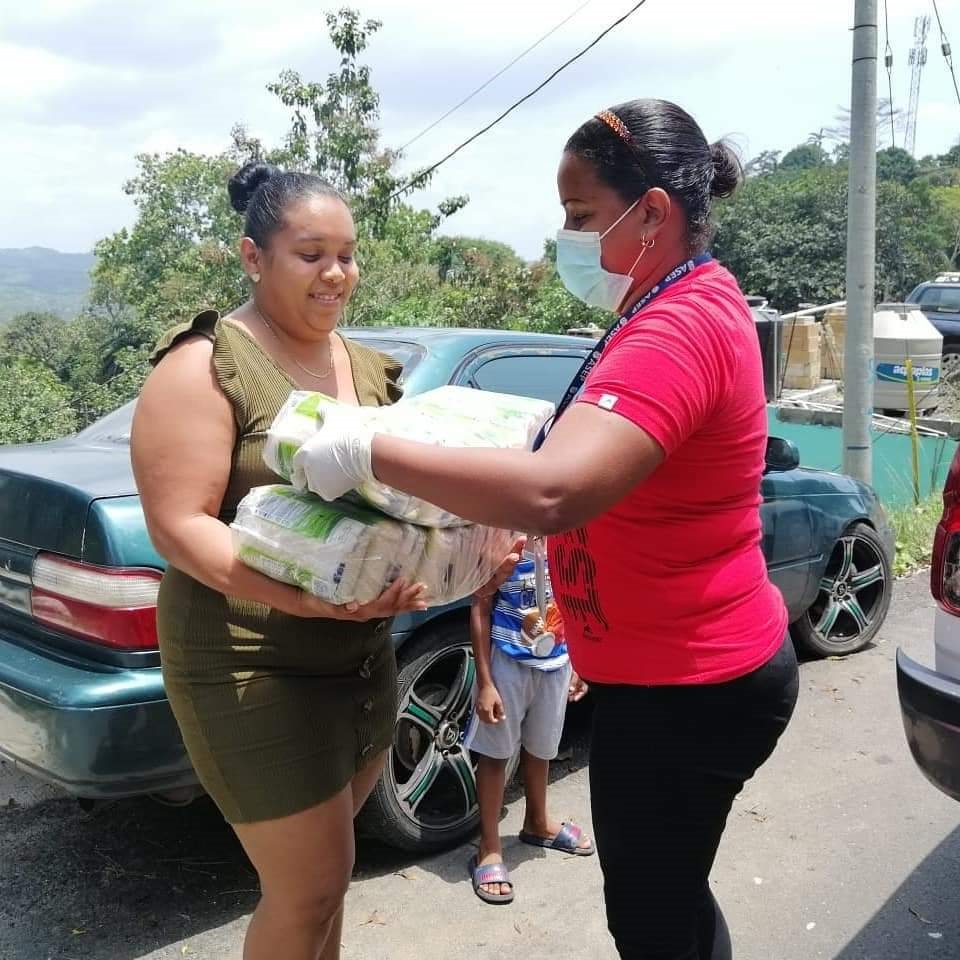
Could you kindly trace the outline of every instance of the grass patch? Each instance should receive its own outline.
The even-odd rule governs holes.
[[[930,564],[935,529],[942,512],[942,499],[940,493],[929,497],[920,504],[894,508],[890,510],[890,520],[896,536],[896,556],[894,564],[894,572],[896,576],[902,576]]]

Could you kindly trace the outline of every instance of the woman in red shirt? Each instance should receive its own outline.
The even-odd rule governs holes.
[[[310,486],[329,500],[374,477],[477,522],[551,535],[551,570],[575,669],[591,686],[595,703],[590,769],[594,829],[604,877],[608,923],[621,956],[630,960],[717,960],[730,955],[729,935],[707,882],[733,798],[772,751],[793,712],[799,681],[782,598],[768,579],[761,549],[760,486],[767,433],[761,362],[753,317],[733,277],[708,255],[711,198],[731,195],[741,180],[740,162],[724,143],[709,145],[695,121],[681,107],[660,100],[637,100],[603,111],[577,129],[566,145],[557,179],[566,221],[557,244],[557,268],[570,291],[587,302],[621,314],[569,390],[545,441],[535,452],[439,448],[363,432],[351,423],[323,430],[326,455]]]

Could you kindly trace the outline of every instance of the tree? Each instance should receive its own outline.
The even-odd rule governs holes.
[[[812,143],[805,143],[795,147],[785,154],[779,165],[779,170],[786,171],[806,170],[824,166],[830,162],[827,154],[819,145]]]
[[[946,255],[954,240],[931,189],[922,183],[905,185],[895,181],[880,181],[877,192],[877,229],[876,284],[878,300],[902,301],[918,282],[929,278],[950,265]]]
[[[30,312],[17,315],[0,332],[0,356],[8,360],[25,360],[35,364],[45,366],[57,375],[63,371],[67,322],[56,314]]]
[[[849,161],[850,150],[849,143],[845,142],[839,142],[834,145],[831,151],[831,156],[834,163],[838,165],[846,165]]]
[[[903,110],[895,107],[891,108],[890,98],[879,98],[877,104],[876,118],[878,143],[885,146],[894,144],[897,134],[902,134],[906,126],[906,117]],[[849,107],[841,106],[836,113],[833,126],[825,128],[822,132],[824,139],[838,143],[849,143],[851,134],[851,112]]]
[[[358,11],[343,7],[338,13],[326,15],[330,39],[341,56],[339,72],[332,73],[323,84],[305,82],[296,71],[283,70],[278,81],[266,87],[292,110],[291,125],[284,149],[276,155],[288,166],[314,171],[330,181],[350,200],[358,223],[365,235],[378,239],[384,238],[389,218],[398,197],[409,186],[423,188],[431,177],[422,171],[405,180],[393,172],[400,155],[398,151],[381,148],[378,126],[380,97],[372,85],[369,67],[358,62],[358,56],[366,50],[372,37],[383,25],[377,20],[361,21]],[[454,197],[441,204],[441,218],[451,215],[467,203],[467,197]]]
[[[744,170],[746,177],[768,175],[774,173],[778,170],[780,163],[781,151],[766,150],[762,152],[747,163]]]
[[[72,407],[71,392],[47,367],[28,359],[21,359],[0,362],[0,444],[25,443],[58,438],[73,432],[78,423]]]
[[[588,306],[571,295],[563,285],[552,263],[545,260],[534,266],[534,270],[542,273],[534,296],[511,317],[508,324],[511,328],[543,333],[564,333],[573,328],[592,327],[606,328],[612,319],[608,312]]]
[[[146,153],[137,157],[140,173],[123,186],[126,193],[133,197],[139,215],[131,231],[125,229],[97,243],[91,300],[95,311],[111,317],[116,326],[115,348],[152,344],[161,331],[207,307],[230,306],[243,300],[244,290],[236,245],[239,223],[225,190],[226,181],[239,164],[248,160],[236,148],[215,157],[179,150],[164,156]]]
[[[436,284],[436,268],[429,260],[435,228],[467,202],[467,197],[450,197],[434,211],[417,210],[399,198],[405,183],[393,172],[398,153],[379,147],[379,97],[372,86],[369,68],[358,61],[381,24],[375,20],[363,21],[354,10],[343,9],[326,17],[330,38],[341,57],[338,69],[323,82],[306,82],[294,71],[285,71],[268,88],[290,112],[290,128],[280,147],[271,151],[239,125],[232,129],[230,146],[220,154],[206,155],[180,150],[167,154],[146,154],[138,156],[139,172],[124,188],[138,207],[136,224],[99,242],[89,318],[82,328],[81,360],[73,366],[85,385],[84,411],[95,416],[106,403],[127,399],[146,375],[148,355],[161,332],[208,307],[228,311],[248,295],[236,248],[242,222],[230,206],[225,186],[234,169],[253,158],[263,158],[289,168],[316,172],[333,182],[351,201],[361,238],[361,263],[379,267],[380,276],[370,276],[368,269],[349,316],[352,323],[379,322],[396,302],[402,281],[409,281],[413,294],[424,285]],[[429,180],[421,174],[416,182],[421,186]]]
[[[956,269],[960,264],[960,184],[951,186],[933,187],[931,192],[944,223],[946,234],[950,240],[944,250],[949,267]]]
[[[939,166],[943,167],[956,168],[960,167],[960,142],[952,147],[945,153],[936,158]]]
[[[879,180],[890,180],[906,185],[916,178],[919,172],[919,165],[909,152],[901,148],[889,147],[877,153],[877,176]]]
[[[466,280],[498,270],[513,270],[522,266],[523,262],[509,245],[499,242],[476,238],[444,236],[436,239],[430,260],[437,265],[439,280],[450,281]]]
[[[715,252],[730,267],[747,292],[765,295],[780,310],[795,309],[800,302],[825,303],[844,298],[847,216],[847,172],[841,168],[830,166],[747,180],[739,194],[719,206]],[[903,298],[917,281],[946,266],[945,251],[954,241],[938,210],[935,197],[925,185],[883,181],[878,184],[877,229],[877,292],[882,299]]]

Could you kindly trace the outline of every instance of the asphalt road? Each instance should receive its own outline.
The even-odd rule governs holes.
[[[737,960],[956,960],[960,951],[960,807],[931,788],[912,764],[904,741],[896,699],[893,657],[898,644],[923,662],[932,659],[932,609],[923,575],[900,583],[879,645],[847,660],[803,663],[799,710],[778,752],[737,801],[714,874],[714,886],[734,933]],[[161,808],[148,801],[116,803],[85,813],[76,804],[2,766],[0,770],[0,960],[225,960],[239,958],[243,928],[256,900],[255,878],[231,834],[207,801],[183,810]],[[420,862],[369,843],[362,843],[344,931],[344,959],[457,960],[521,954],[525,960],[556,960],[559,956],[616,960],[604,926],[598,863],[519,846],[512,838],[506,849],[518,896],[509,908],[487,907],[473,896],[465,873],[470,846]],[[555,765],[551,799],[556,813],[588,822],[585,731],[575,732],[573,759]],[[503,829],[516,837],[523,802],[512,802]]]

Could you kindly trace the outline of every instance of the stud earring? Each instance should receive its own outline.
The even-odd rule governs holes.
[[[261,276],[259,272],[254,273],[250,274],[250,278],[253,283],[256,284],[260,282]]]

